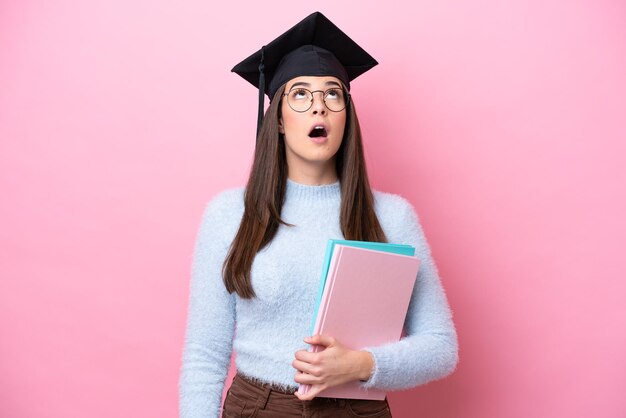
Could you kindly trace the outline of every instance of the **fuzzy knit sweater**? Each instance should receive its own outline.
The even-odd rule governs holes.
[[[286,197],[280,216],[294,227],[281,225],[272,241],[255,256],[251,271],[251,281],[258,298],[247,300],[225,291],[220,268],[238,228],[243,214],[243,187],[227,189],[214,197],[205,208],[193,253],[187,323],[179,381],[179,410],[181,418],[220,417],[221,399],[232,351],[236,351],[236,367],[245,375],[295,391],[298,386],[294,379],[296,371],[292,366],[296,351],[307,348],[302,339],[310,334],[326,246],[328,238],[344,239],[340,226],[340,182],[317,186],[297,183],[288,178]],[[373,190],[375,211],[389,242],[414,245],[420,266],[404,326],[404,337],[398,342],[363,348],[373,354],[374,368],[369,380],[360,384],[365,388],[377,388],[389,391],[407,389],[449,375],[458,363],[458,342],[451,311],[427,242],[415,211],[410,203],[401,196]]]

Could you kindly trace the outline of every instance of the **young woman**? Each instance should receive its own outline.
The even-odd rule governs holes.
[[[363,389],[377,388],[389,391],[410,388],[446,376],[455,369],[458,359],[457,337],[448,303],[414,207],[403,197],[370,189],[368,181],[357,114],[349,93],[351,80],[377,63],[371,57],[320,13],[314,13],[233,69],[271,99],[258,133],[253,166],[246,186],[222,191],[210,201],[204,213],[194,251],[188,318],[179,387],[181,417],[216,417],[220,415],[221,397],[232,351],[236,351],[237,372],[223,405],[223,417],[391,417],[388,401],[317,397],[324,389],[357,380]],[[324,252],[329,238],[412,244],[421,263],[404,326],[405,335],[399,342],[353,350],[343,346],[339,337],[328,335],[307,336],[313,319]],[[297,392],[299,383],[312,385],[305,396]],[[325,347],[316,353],[306,351],[307,343]]]

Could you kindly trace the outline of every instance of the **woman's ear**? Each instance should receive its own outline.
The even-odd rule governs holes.
[[[279,133],[284,134],[284,129],[283,120],[281,116],[278,121],[278,123]]]

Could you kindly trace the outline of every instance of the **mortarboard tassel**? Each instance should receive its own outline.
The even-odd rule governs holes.
[[[263,120],[265,85],[264,62],[264,53],[265,45],[261,49],[261,61],[258,68],[260,73],[259,78],[259,104],[258,108],[257,131],[256,136],[257,138],[257,143],[259,139],[259,134],[261,126]]]

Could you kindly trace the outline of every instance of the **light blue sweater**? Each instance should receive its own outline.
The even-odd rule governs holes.
[[[326,245],[329,238],[344,239],[339,223],[340,183],[317,186],[300,184],[288,179],[286,199],[280,216],[295,227],[280,226],[272,242],[257,254],[251,269],[251,281],[258,298],[248,301],[226,291],[221,277],[221,266],[239,226],[243,212],[243,187],[228,189],[215,196],[206,207],[197,237],[193,256],[188,315],[179,384],[179,408],[181,418],[220,417],[221,397],[232,351],[236,351],[236,367],[245,374],[295,391],[299,385],[294,381],[296,370],[292,366],[296,351],[308,347],[302,339],[310,334]],[[363,387],[396,390],[411,388],[448,375],[455,369],[458,361],[457,336],[448,302],[418,218],[411,204],[401,196],[373,190],[376,213],[389,242],[414,245],[421,263],[405,324],[406,337],[395,343],[366,348],[374,357],[374,372]]]

